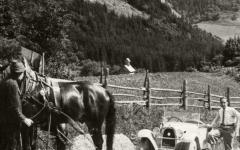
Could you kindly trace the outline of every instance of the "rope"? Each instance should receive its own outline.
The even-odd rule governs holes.
[[[48,150],[49,143],[50,137],[51,123],[51,116],[52,116],[50,111],[49,121],[48,128],[48,137],[46,145],[46,149]]]
[[[57,132],[61,134],[68,142],[68,143],[65,142],[60,135],[58,135],[59,139],[66,144],[71,143],[69,144],[73,145],[72,141],[63,133],[58,129],[57,128]]]
[[[46,108],[47,104],[46,106],[47,103],[45,102],[44,104],[40,103],[33,97],[32,98],[32,99],[42,105],[43,105],[43,106],[40,111],[39,111],[33,116],[29,118],[34,119]]]

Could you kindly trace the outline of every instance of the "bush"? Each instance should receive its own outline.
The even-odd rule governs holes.
[[[233,65],[233,61],[231,60],[227,60],[225,63],[226,66],[232,66]]]
[[[197,72],[197,69],[193,67],[187,67],[186,70],[188,72]]]
[[[234,14],[231,18],[232,21],[235,21],[237,18],[238,17]]]
[[[85,60],[84,60],[80,63],[83,65],[81,71],[81,75],[84,76],[99,76],[101,74],[101,70],[100,63],[98,63],[89,59]]]
[[[210,72],[211,70],[210,66],[206,66],[208,65],[204,66],[199,70],[202,72]]]
[[[120,74],[122,68],[121,67],[117,65],[113,65],[110,70],[110,74]]]
[[[146,69],[142,68],[136,68],[136,73],[145,73],[146,71]]]

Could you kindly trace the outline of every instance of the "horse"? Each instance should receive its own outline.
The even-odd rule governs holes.
[[[55,134],[59,131],[57,127],[59,127],[64,123],[68,123],[74,127],[79,133],[83,133],[77,122],[85,123],[92,138],[94,144],[97,150],[101,150],[103,142],[102,133],[102,126],[105,120],[105,133],[107,136],[106,146],[107,150],[112,150],[113,140],[115,129],[116,120],[114,102],[114,97],[109,91],[102,87],[98,85],[91,83],[87,81],[65,81],[41,76],[36,73],[35,74],[31,73],[31,75],[27,75],[28,81],[29,81],[27,89],[23,97],[23,112],[26,116],[31,118],[37,123],[44,124],[42,123],[49,124],[51,121],[51,126],[47,127],[52,131],[51,133]],[[32,136],[32,128],[23,127],[22,136],[23,149],[32,149],[28,146],[31,145],[32,138],[36,138],[36,136]],[[65,149],[65,145],[61,137],[57,136],[57,145],[60,145],[56,148],[59,150]]]

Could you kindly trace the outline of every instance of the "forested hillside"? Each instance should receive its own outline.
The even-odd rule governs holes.
[[[221,42],[210,34],[202,31],[181,19],[176,18],[169,12],[169,7],[163,4],[158,0],[144,1],[146,0],[134,0],[128,3],[136,8],[150,15],[150,19],[145,19],[141,17],[125,17],[115,13],[108,9],[106,5],[89,3],[82,0],[61,1],[53,0],[22,0],[18,1],[4,0],[1,6],[1,26],[0,30],[1,38],[1,46],[8,39],[15,39],[21,43],[21,45],[39,52],[46,52],[48,72],[53,76],[68,77],[69,71],[79,70],[79,75],[99,74],[99,61],[105,61],[111,66],[111,73],[118,73],[125,57],[129,57],[136,68],[146,68],[153,72],[166,71],[182,71],[189,67],[201,68],[201,61],[209,61],[216,55],[221,52],[223,46]]]

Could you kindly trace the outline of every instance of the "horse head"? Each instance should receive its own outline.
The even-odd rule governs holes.
[[[23,113],[28,117],[29,117],[35,121],[33,122],[44,122],[48,119],[50,111],[50,108],[51,106],[47,98],[47,87],[43,85],[42,81],[38,79],[34,78],[34,79],[27,77],[28,79],[27,78],[25,82],[29,82],[26,85],[25,91],[23,93],[22,97],[23,109]]]

